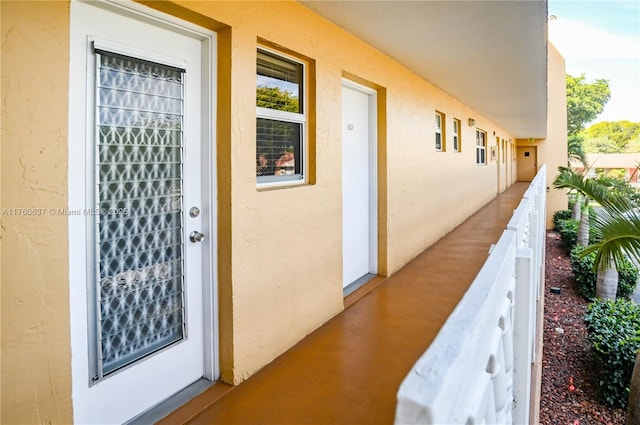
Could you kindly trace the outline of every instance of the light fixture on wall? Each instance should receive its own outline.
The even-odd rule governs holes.
[[[468,124],[471,128],[472,127],[476,125],[476,120],[472,118],[469,118],[468,120]]]

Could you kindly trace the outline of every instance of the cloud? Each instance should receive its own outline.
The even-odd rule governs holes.
[[[613,34],[596,27],[591,26],[583,22],[559,18],[549,21],[549,39],[567,60],[584,59],[640,59],[640,37]]]

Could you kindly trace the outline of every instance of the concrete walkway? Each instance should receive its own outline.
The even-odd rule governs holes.
[[[490,246],[497,241],[529,184],[518,182],[392,276],[372,282],[368,292],[338,315],[240,385],[233,387],[223,384],[216,384],[199,396],[166,417],[159,423],[168,424],[302,424],[393,424],[398,387],[415,362],[429,346],[445,321],[463,295],[486,260]]]

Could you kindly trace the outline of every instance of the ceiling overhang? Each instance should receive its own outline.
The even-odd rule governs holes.
[[[353,34],[468,106],[517,138],[546,138],[547,117],[547,0],[473,1],[317,1],[299,0],[301,4]]]

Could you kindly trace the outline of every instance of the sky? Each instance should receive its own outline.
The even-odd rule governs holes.
[[[603,121],[616,121],[627,120],[640,123],[640,0],[626,0],[622,1],[608,0],[548,0],[549,26],[549,39],[566,59],[566,72],[574,77],[585,73],[587,83],[599,79],[608,79],[611,92],[611,97],[604,110],[591,124]]]

